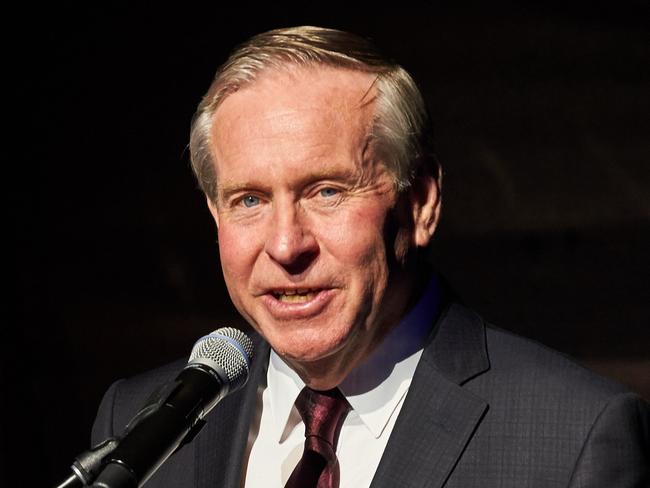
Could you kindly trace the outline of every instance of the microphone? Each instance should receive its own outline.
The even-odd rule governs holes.
[[[253,342],[242,332],[233,328],[221,328],[199,339],[194,345],[187,365],[173,381],[161,387],[129,423],[114,449],[101,460],[103,468],[95,479],[92,467],[84,466],[77,460],[72,469],[87,487],[94,478],[93,488],[135,488],[144,484],[166,459],[182,446],[192,440],[206,422],[202,419],[224,397],[242,387],[247,381],[253,355]]]

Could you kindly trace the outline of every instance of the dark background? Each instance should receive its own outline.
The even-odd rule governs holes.
[[[4,19],[13,33],[6,41],[5,78],[16,85],[5,92],[4,106],[18,109],[9,121],[16,133],[5,139],[6,154],[3,183],[10,211],[4,239],[8,244],[8,323],[3,327],[1,485],[6,486],[52,486],[67,476],[74,456],[87,447],[91,424],[101,396],[111,382],[188,354],[195,338],[222,325],[244,325],[231,306],[220,277],[215,229],[190,171],[186,147],[191,117],[215,70],[234,45],[263,30],[289,25],[314,24],[350,30],[372,38],[418,78],[435,120],[439,154],[445,168],[443,218],[431,257],[464,300],[494,323],[550,345],[650,398],[650,257],[650,35],[650,11],[643,1],[621,1],[606,7],[593,2],[568,8],[490,2],[490,7],[438,5],[425,10],[388,9],[346,14],[335,7],[289,10],[162,8],[153,2],[135,7],[28,9]]]

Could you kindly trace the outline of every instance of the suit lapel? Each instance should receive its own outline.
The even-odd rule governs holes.
[[[257,336],[254,338],[256,355],[248,381],[243,389],[227,397],[206,417],[207,423],[195,440],[196,488],[240,488],[243,458],[246,448],[251,423],[256,412],[258,387],[265,381],[270,347]]]
[[[471,378],[488,370],[489,362],[486,349],[484,325],[480,318],[460,305],[452,304],[443,312],[434,329],[417,367],[408,393],[379,466],[371,484],[371,488],[416,487],[439,487],[443,485],[459,459],[488,407],[485,401],[462,388],[462,384]]]

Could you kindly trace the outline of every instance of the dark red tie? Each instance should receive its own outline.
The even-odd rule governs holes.
[[[323,391],[316,391],[305,387],[299,395],[296,401],[296,405],[305,425],[305,443],[302,457],[286,483],[285,488],[339,488],[339,466],[336,454],[336,449],[339,432],[346,416],[351,407],[338,389]]]

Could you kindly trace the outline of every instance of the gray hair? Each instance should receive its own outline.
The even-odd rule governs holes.
[[[303,26],[291,28],[272,30],[255,36],[234,50],[228,59],[218,70],[208,91],[200,103],[192,121],[189,147],[192,167],[201,188],[210,200],[216,202],[217,192],[216,167],[211,148],[211,130],[217,108],[227,96],[254,82],[263,71],[291,66],[303,66],[324,65],[376,74],[375,85],[377,93],[374,118],[370,135],[375,152],[392,174],[398,191],[408,188],[417,172],[423,170],[437,177],[438,164],[434,154],[430,121],[420,92],[410,74],[397,64],[384,58],[370,41],[356,35],[332,29]]]

